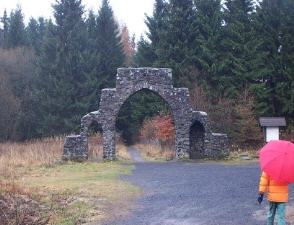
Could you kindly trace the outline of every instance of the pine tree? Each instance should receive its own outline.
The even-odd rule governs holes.
[[[167,19],[164,23],[167,29],[163,29],[159,34],[159,40],[156,46],[156,52],[157,58],[153,66],[160,67],[168,67],[173,69],[173,79],[176,86],[190,86],[192,82],[195,78],[196,71],[194,67],[193,60],[193,56],[195,56],[195,50],[192,45],[194,39],[196,34],[193,25],[194,12],[193,9],[194,5],[192,0],[171,0],[167,6]]]
[[[141,36],[139,41],[137,45],[138,46],[137,51],[134,58],[135,64],[138,67],[152,67],[157,58],[156,50],[162,35],[163,31],[167,29],[166,25],[167,15],[167,3],[163,0],[157,0],[154,5],[154,9],[153,14],[151,17],[147,16],[145,22],[149,30],[147,34],[146,34],[148,39],[146,40]]]
[[[86,21],[88,36],[93,45],[94,48],[94,44],[96,37],[97,39],[97,31],[96,20],[96,16],[92,10],[90,10],[89,13],[88,17]]]
[[[199,82],[209,95],[218,95],[218,88],[217,88],[219,84],[217,80],[220,70],[220,61],[221,57],[219,44],[223,38],[222,34],[222,30],[223,14],[221,11],[221,0],[195,0],[196,11],[196,15],[193,22],[195,27],[197,36],[195,34],[194,44],[193,48],[196,49],[195,60],[197,67],[200,71],[200,78],[201,78]]]
[[[63,134],[78,131],[81,117],[88,112],[96,108],[95,104],[97,100],[96,75],[88,61],[91,57],[87,40],[87,32],[85,24],[83,20],[83,7],[80,0],[58,0],[53,7],[56,26],[49,21],[48,26],[49,32],[44,45],[39,65],[39,80],[37,88],[40,105],[39,119],[40,129],[39,131],[42,136],[49,136]]]
[[[290,119],[294,117],[294,78],[293,76],[294,66],[294,6],[293,1],[289,0],[280,1],[278,0],[264,0],[257,10],[256,27],[257,38],[261,40],[261,43],[258,47],[259,54],[261,59],[258,65],[255,69],[254,81],[251,88],[256,94],[256,108],[259,114],[265,116],[285,116]]]
[[[38,20],[31,18],[27,27],[26,28],[28,44],[28,46],[33,47],[37,55],[40,55],[42,44],[46,35],[48,23],[43,17],[39,17]]]
[[[147,40],[141,38],[138,44],[138,50],[135,57],[136,65],[143,66],[168,67],[173,69],[173,81],[176,86],[190,86],[197,77],[198,71],[195,65],[195,56],[196,50],[193,45],[195,39],[197,35],[193,22],[195,15],[195,8],[192,0],[171,0],[167,2],[163,0],[157,0],[154,6],[154,11],[152,17],[147,17],[146,22],[147,28],[148,26]]]
[[[139,41],[137,43],[137,51],[135,52],[134,59],[134,63],[135,67],[152,67],[154,62],[156,58],[155,50],[151,48],[151,43],[150,43],[141,36]]]
[[[39,36],[38,27],[38,23],[36,19],[32,18],[31,18],[28,25],[26,29],[27,33],[28,41],[28,45],[32,47],[35,47],[37,42],[38,42],[40,37]]]
[[[2,41],[0,46],[3,46],[1,47],[6,48],[8,44],[7,41],[8,32],[9,26],[9,18],[8,18],[6,9],[5,9],[3,14],[3,18],[2,16],[1,21],[3,25],[2,37]]]
[[[239,95],[240,91],[248,88],[252,73],[252,69],[251,67],[256,53],[255,51],[256,41],[252,24],[252,18],[254,7],[254,0],[229,0],[225,1],[224,16],[225,27],[223,28],[224,38],[221,43],[222,60],[220,61],[221,67],[220,75],[217,79],[219,86],[220,92],[232,97]]]
[[[116,22],[115,22],[112,9],[109,4],[108,0],[103,0],[102,5],[98,13],[97,22],[97,47],[99,55],[98,69],[99,79],[103,79],[101,88],[110,87],[115,87],[115,79],[117,68],[122,67],[125,61],[125,57],[123,51],[123,47],[121,41],[121,37],[119,34],[119,30]]]
[[[7,36],[7,45],[9,48],[14,47],[23,46],[27,44],[27,39],[25,30],[24,19],[22,12],[22,9],[19,7],[17,8],[11,12],[9,20],[9,26]]]

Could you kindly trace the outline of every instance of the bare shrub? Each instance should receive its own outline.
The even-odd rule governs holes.
[[[169,115],[164,115],[163,113],[159,113],[159,115],[149,119],[145,121],[140,131],[140,139],[143,140],[148,140],[152,143],[156,142],[161,144],[164,145],[169,145],[173,143],[174,141],[174,136],[175,130],[172,116],[168,114]]]
[[[281,131],[281,139],[283,140],[287,140],[293,142],[294,142],[294,126],[288,126],[288,128],[284,130]]]
[[[230,141],[232,150],[244,150],[247,148],[259,148],[261,143],[262,145],[263,135],[258,123],[257,116],[254,110],[254,97],[249,95],[247,90],[244,90],[240,96],[233,99],[226,97],[210,98],[206,96],[204,91],[201,87],[194,83],[194,87],[190,93],[190,99],[193,109],[199,111],[203,111],[207,112],[210,120],[213,132],[224,133],[228,134]]]
[[[252,147],[258,148],[262,145],[263,141],[263,133],[259,125],[257,118],[257,116],[254,111],[254,98],[245,90],[242,96],[240,96],[237,103],[235,107],[236,113],[236,118],[234,122],[235,130],[234,128],[233,137],[235,141],[238,145],[238,148],[244,149]]]
[[[203,89],[195,82],[194,86],[190,92],[190,101],[193,109],[197,111],[202,111],[207,112],[210,120],[213,131],[219,133],[226,133],[231,136],[233,129],[233,123],[236,117],[234,109],[234,103],[231,99],[223,97],[219,97],[214,99],[207,97]]]
[[[0,141],[7,140],[15,133],[17,123],[18,122],[14,119],[18,117],[20,105],[18,100],[15,96],[12,91],[12,88],[9,79],[8,80],[9,75],[5,72],[1,66],[0,67],[0,120]]]
[[[161,159],[170,160],[174,159],[175,155],[174,143],[175,131],[173,120],[171,115],[165,115],[161,112],[159,115],[146,121],[143,125],[140,132],[140,143],[142,144],[137,145],[139,150],[140,150],[148,157],[153,158],[157,158]]]
[[[34,122],[36,102],[35,101],[36,98],[33,87],[36,77],[35,69],[36,61],[35,63],[36,57],[33,50],[25,47],[16,47],[18,48],[4,49],[0,49],[0,106],[4,105],[7,107],[0,107],[0,140],[4,141],[9,140],[21,140],[30,139],[33,137],[38,137]]]

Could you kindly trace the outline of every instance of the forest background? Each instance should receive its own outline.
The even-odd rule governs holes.
[[[138,42],[130,35],[126,26],[121,26],[114,18],[113,11],[107,0],[103,0],[101,8],[95,12],[85,12],[81,0],[57,0],[53,6],[54,12],[54,20],[43,18],[31,18],[28,24],[24,24],[24,16],[20,7],[10,12],[4,11],[1,17],[0,40],[0,141],[22,141],[50,136],[58,136],[79,132],[80,119],[84,114],[98,109],[101,89],[115,87],[116,69],[120,67],[172,67],[174,87],[189,87],[192,107],[196,110],[207,112],[211,121],[213,132],[228,133],[232,145],[236,148],[243,146],[255,146],[263,142],[262,133],[257,121],[260,116],[284,116],[287,121],[287,127],[283,135],[287,138],[293,139],[294,120],[294,2],[290,0],[264,0],[257,3],[252,0],[228,0],[223,2],[219,0],[157,0],[154,6],[153,15],[145,18],[148,30],[146,39],[142,36]],[[127,143],[133,143],[140,137],[142,125],[150,120],[159,121],[157,116],[171,120],[164,116],[169,113],[167,104],[158,96],[149,91],[140,91],[129,99],[123,106],[117,118],[117,129]],[[94,126],[92,132],[100,129]]]

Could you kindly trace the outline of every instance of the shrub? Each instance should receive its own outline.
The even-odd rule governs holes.
[[[227,97],[221,96],[217,98],[209,98],[201,87],[195,84],[193,89],[190,92],[190,99],[192,107],[194,110],[207,112],[211,123],[212,130],[215,132],[226,133],[230,139],[231,147],[234,149],[254,148],[258,148],[263,141],[263,134],[259,125],[256,114],[254,110],[254,97],[249,95],[246,89],[240,96],[233,99]]]
[[[141,129],[141,140],[150,141],[157,143],[168,145],[168,144],[172,144],[174,141],[174,133],[175,131],[172,116],[168,114],[169,115],[163,115],[165,114],[161,113],[157,116],[147,120],[143,125]]]

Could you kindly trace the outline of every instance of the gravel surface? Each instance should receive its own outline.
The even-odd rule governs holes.
[[[114,215],[113,221],[109,221],[104,225],[258,225],[265,224],[268,203],[265,196],[264,200],[260,206],[257,202],[259,178],[261,172],[258,163],[243,165],[223,165],[215,163],[157,162],[144,162],[137,151],[133,149],[128,149],[137,162],[134,163],[136,168],[131,175],[125,176],[121,178],[142,188],[144,195],[136,201],[137,209],[132,211],[129,216],[123,218],[118,215]],[[291,187],[290,198],[290,204],[293,204],[293,187]]]

